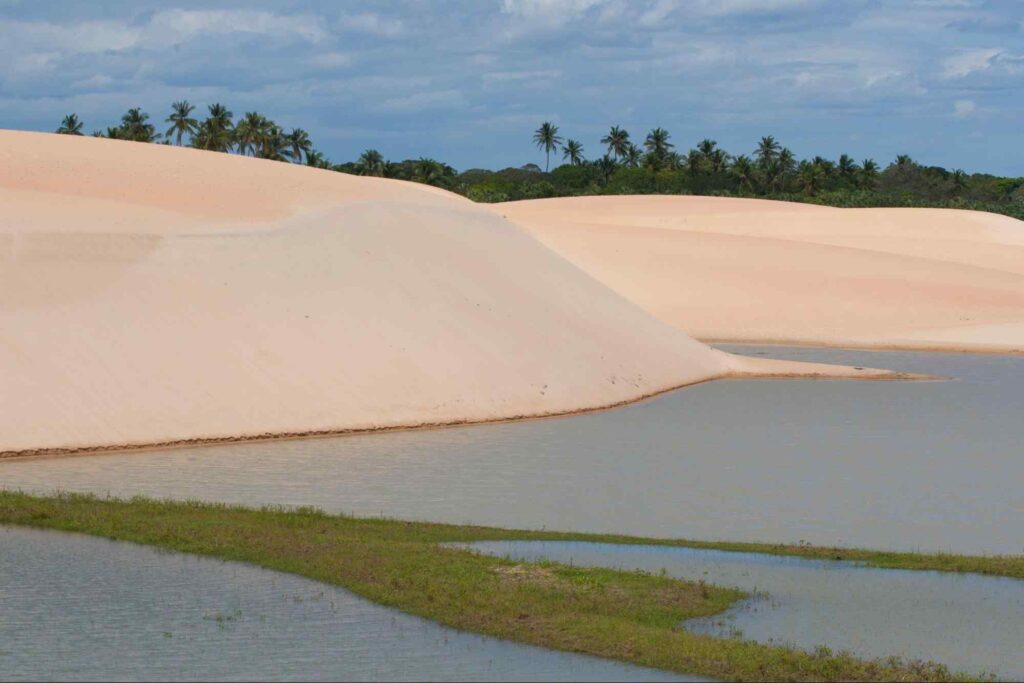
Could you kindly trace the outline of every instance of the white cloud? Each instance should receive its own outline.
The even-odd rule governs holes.
[[[21,54],[35,50],[56,52],[66,54],[88,54],[128,48],[138,41],[141,31],[120,21],[87,21],[64,25],[38,21],[6,21],[0,21],[0,53]]]
[[[942,76],[946,78],[961,78],[978,71],[982,71],[991,67],[1002,51],[995,48],[975,48],[963,50],[956,54],[946,58],[943,62]]]
[[[976,113],[978,109],[976,103],[970,100],[962,99],[954,101],[953,113],[953,117],[959,119],[965,119]]]
[[[115,80],[106,74],[95,74],[90,77],[73,82],[70,86],[77,90],[84,90],[86,91],[104,88],[113,84]]]
[[[583,15],[590,10],[601,5],[607,4],[608,0],[502,0],[502,12],[506,14],[526,21],[531,24],[546,28],[558,28]]]
[[[364,33],[385,38],[393,38],[400,37],[404,32],[404,27],[401,21],[384,17],[374,13],[362,13],[360,14],[342,16],[339,20],[339,24],[343,29],[355,32]]]
[[[306,15],[281,15],[263,11],[237,10],[188,10],[174,9],[160,12],[153,16],[146,28],[146,41],[176,44],[204,34],[221,34],[244,33],[263,35],[294,35],[310,42],[318,42],[327,35],[317,17]]]
[[[54,51],[66,55],[92,54],[121,51],[137,47],[161,48],[180,44],[201,35],[244,33],[262,35],[291,35],[310,42],[318,42],[327,35],[317,18],[310,16],[287,16],[258,11],[237,10],[191,11],[175,9],[158,12],[144,25],[134,25],[124,21],[89,21],[65,24],[57,24],[41,21],[26,22],[0,21],[0,52],[24,53],[33,48]]]
[[[486,73],[483,76],[483,81],[485,85],[544,81],[549,81],[557,79],[563,74],[560,70],[552,69],[545,69],[541,70],[502,71]]]
[[[760,14],[808,7],[821,4],[821,0],[699,0],[694,3],[690,3],[691,7],[702,14],[712,16],[721,15]]]
[[[408,96],[391,98],[383,101],[373,109],[380,111],[395,113],[401,113],[414,112],[426,110],[445,109],[461,107],[465,105],[466,101],[460,90],[450,89],[450,90],[419,92]]]
[[[352,55],[340,52],[328,52],[315,55],[308,62],[315,67],[326,69],[336,69],[351,66],[354,61]]]

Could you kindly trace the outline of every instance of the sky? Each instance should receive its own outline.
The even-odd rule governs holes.
[[[599,141],[611,125],[621,125],[641,140],[651,127],[665,127],[683,153],[708,136],[733,154],[752,153],[760,136],[772,134],[801,157],[850,155],[886,163],[903,152],[926,164],[1016,176],[1024,175],[1024,1],[1012,0],[444,0],[177,2],[173,0],[0,0],[0,128],[55,130],[64,114],[77,112],[89,132],[115,125],[125,109],[140,106],[164,129],[171,102],[185,98],[200,106],[223,101],[237,116],[256,109],[284,126],[307,129],[318,149],[335,162],[350,160],[371,146],[392,160],[432,156],[461,169],[543,164],[543,154],[531,144],[532,131],[543,121],[555,122],[564,137],[578,139],[591,159],[604,153]]]

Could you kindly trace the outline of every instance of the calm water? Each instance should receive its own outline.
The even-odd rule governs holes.
[[[345,591],[305,579],[238,564],[163,552],[135,545],[61,533],[0,527],[0,680],[224,680],[686,680],[659,672],[577,655],[559,653],[458,632],[372,604]]]
[[[44,492],[62,489],[120,495],[141,494],[253,504],[315,505],[330,511],[452,522],[710,539],[782,541],[976,553],[1022,553],[1024,544],[1024,357],[844,351],[745,347],[743,353],[898,369],[956,377],[944,382],[726,381],[703,384],[630,406],[566,418],[444,429],[49,459],[0,462],[0,486]]]
[[[1024,581],[975,575],[871,569],[848,562],[833,562],[681,548],[637,547],[583,543],[516,542],[491,542],[472,545],[480,552],[530,561],[545,559],[582,566],[601,566],[657,572],[664,569],[673,576],[766,593],[718,617],[685,622],[686,629],[721,636],[737,635],[762,642],[787,643],[809,649],[823,644],[871,658],[893,656],[942,662],[953,670],[978,674],[985,672],[1016,680],[1024,679]]]

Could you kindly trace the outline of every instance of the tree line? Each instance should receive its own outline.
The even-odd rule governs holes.
[[[288,131],[260,112],[247,112],[236,120],[232,111],[220,103],[211,104],[202,118],[196,114],[197,107],[186,100],[172,103],[170,112],[163,123],[169,125],[164,132],[160,132],[147,113],[140,108],[129,109],[122,117],[119,125],[91,133],[94,137],[192,147],[203,150],[237,154],[271,160],[302,164],[318,168],[361,175],[396,178],[454,188],[455,170],[446,164],[427,158],[397,162],[388,161],[378,150],[368,149],[354,162],[333,164],[315,149],[308,133],[299,127]],[[64,117],[56,133],[70,135],[84,135],[84,123],[73,113]]]
[[[818,156],[802,160],[770,134],[761,138],[749,154],[732,155],[710,138],[701,141],[684,153],[677,149],[667,128],[656,127],[635,140],[623,126],[612,126],[600,140],[600,155],[587,160],[582,142],[562,136],[557,125],[545,121],[533,132],[532,142],[544,155],[544,169],[534,164],[500,170],[470,169],[459,174],[452,166],[428,157],[392,162],[377,150],[368,148],[357,160],[334,164],[316,150],[306,130],[286,130],[259,112],[248,112],[238,119],[221,103],[210,104],[202,118],[188,101],[173,102],[162,132],[140,108],[128,109],[117,126],[94,132],[95,136],[142,142],[170,144],[300,164],[347,173],[423,182],[463,194],[476,201],[491,202],[550,197],[607,194],[688,194],[769,198],[843,206],[915,206],[969,208],[997,212],[1024,219],[1024,178],[1007,178],[922,165],[902,153],[884,168],[872,159],[857,161],[846,153],[833,160]],[[74,113],[63,119],[57,133],[83,135],[83,124]],[[552,154],[560,164],[551,169]]]

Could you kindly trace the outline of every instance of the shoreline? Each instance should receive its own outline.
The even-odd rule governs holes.
[[[733,380],[886,381],[944,381],[952,378],[876,369],[800,362],[743,356],[736,356],[743,361],[751,362],[755,367],[762,362],[769,367],[760,373],[752,369],[735,368],[719,376],[706,378],[673,386],[633,398],[608,404],[563,411],[516,415],[500,418],[471,419],[441,422],[373,427],[360,427],[331,430],[315,430],[194,438],[142,443],[0,451],[0,461],[71,457],[141,451],[156,451],[168,449],[270,441],[324,438],[398,431],[430,430],[562,418],[604,411],[644,402],[672,392],[714,381]],[[774,363],[783,366],[806,365],[808,370],[802,373],[769,370]],[[834,369],[834,374],[827,374],[821,370],[830,367]],[[855,371],[864,371],[862,376]]]
[[[1024,356],[1024,347],[968,346],[944,345],[940,343],[930,343],[848,342],[836,342],[802,339],[775,339],[767,340],[746,338],[736,339],[727,339],[711,337],[695,337],[698,341],[716,348],[720,346],[767,347],[788,347],[812,349],[841,350],[867,352],[899,352],[941,354],[1018,356]]]

